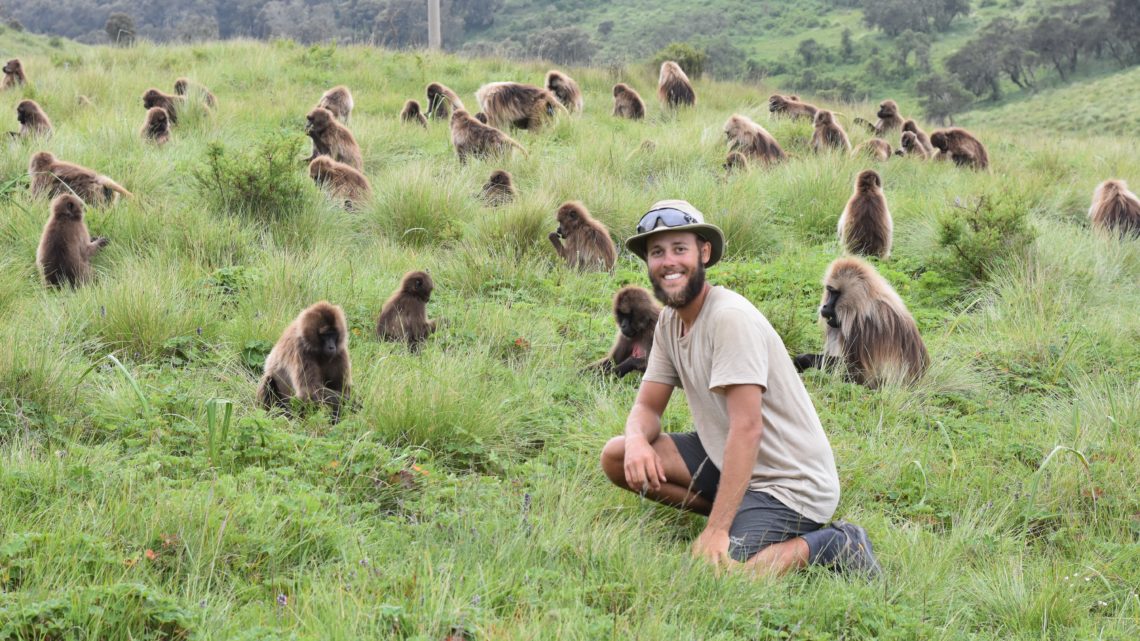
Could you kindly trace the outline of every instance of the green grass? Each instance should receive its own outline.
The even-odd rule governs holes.
[[[17,184],[36,145],[12,142],[0,160],[0,184],[18,181],[0,200],[0,639],[441,639],[457,624],[481,639],[1133,639],[1140,633],[1140,498],[1136,494],[1140,425],[1140,245],[1091,234],[1083,215],[1095,184],[1110,176],[1140,181],[1133,139],[1108,136],[1026,136],[998,121],[975,123],[992,154],[990,174],[895,160],[879,166],[896,225],[893,257],[879,266],[914,312],[934,363],[917,386],[871,391],[816,371],[804,378],[836,454],[843,491],[839,515],[867,526],[889,578],[876,586],[814,570],[773,582],[715,574],[687,556],[703,522],[617,491],[602,478],[596,458],[606,440],[620,432],[638,383],[582,376],[580,368],[607,350],[615,330],[607,306],[621,284],[647,285],[643,265],[623,251],[614,274],[579,274],[559,266],[546,240],[561,200],[578,198],[621,239],[651,202],[664,197],[688,198],[729,234],[727,259],[709,277],[748,296],[772,322],[793,354],[818,348],[822,337],[814,319],[823,269],[837,254],[834,225],[863,161],[810,154],[805,125],[768,120],[764,101],[776,88],[698,81],[699,108],[666,118],[652,101],[655,79],[648,71],[569,69],[586,91],[586,112],[541,133],[518,133],[531,157],[458,165],[444,126],[407,127],[396,118],[403,101],[438,79],[468,99],[482,82],[509,78],[537,83],[546,66],[367,49],[230,42],[189,47],[71,48],[69,64],[53,62],[51,46],[20,50],[36,96],[58,128],[44,148],[115,177],[138,198],[88,212],[88,225],[112,243],[95,258],[96,283],[77,291],[47,291],[38,283],[33,256],[48,207]],[[276,135],[301,135],[303,115],[328,86],[351,86],[358,103],[350,125],[361,144],[377,202],[360,212],[340,212],[313,188],[272,219],[225,208],[194,184],[212,143],[249,149]],[[323,413],[292,420],[256,409],[253,396],[260,359],[299,310],[322,297],[346,308],[359,408],[332,426]],[[937,220],[984,195],[1006,197],[1027,213],[1036,237],[1027,254],[996,265],[982,284],[965,284],[938,270]],[[417,355],[370,336],[380,305],[410,269],[430,269],[437,286],[428,313],[443,325]],[[183,74],[210,86],[221,102],[217,113],[188,119],[161,150],[140,143],[141,93]],[[774,169],[723,179],[723,124],[736,111],[768,127],[795,159]],[[487,174],[499,166],[514,173],[521,195],[514,204],[491,211],[474,199]],[[609,90],[617,80],[633,84],[652,104],[644,123],[612,120]],[[665,418],[666,430],[689,429],[689,412],[678,393]],[[1065,106],[1042,102],[1040,118],[1060,118]],[[862,105],[831,105],[850,114],[872,111]],[[74,105],[79,92],[92,98],[91,109]]]

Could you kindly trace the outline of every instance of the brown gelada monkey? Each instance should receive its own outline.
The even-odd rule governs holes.
[[[904,131],[901,136],[900,145],[900,149],[895,152],[898,156],[913,156],[920,159],[926,160],[933,158],[933,154],[922,144],[918,136],[914,132],[908,131]]]
[[[939,157],[952,159],[957,166],[963,166],[983,170],[988,168],[988,154],[983,144],[972,134],[963,128],[950,128],[934,131],[930,136],[931,143],[939,152]]]
[[[749,168],[747,157],[742,153],[738,151],[731,151],[727,156],[723,167],[728,174],[748,172]]]
[[[434,283],[429,274],[423,271],[414,271],[404,274],[399,287],[384,304],[377,321],[376,332],[380,339],[407,343],[411,351],[417,351],[421,345],[436,328],[435,321],[427,319],[426,308],[434,288]]]
[[[624,83],[618,83],[613,86],[614,106],[613,116],[639,120],[645,118],[646,108],[644,102],[636,90]]]
[[[670,109],[674,109],[680,106],[694,106],[696,102],[696,94],[689,79],[680,66],[675,61],[664,61],[660,67],[658,93],[659,99],[663,106]]]
[[[157,89],[151,88],[146,91],[143,96],[143,100],[144,108],[149,109],[155,107],[160,107],[166,110],[171,124],[176,126],[178,119],[178,112],[186,103],[186,99],[182,96],[166,94]]]
[[[84,205],[79,198],[71,194],[61,194],[51,202],[51,215],[43,230],[36,257],[36,262],[46,285],[57,287],[67,284],[73,287],[89,282],[92,274],[90,260],[100,249],[108,244],[108,239],[101,237],[91,238],[84,220]]]
[[[481,192],[481,196],[483,200],[488,206],[495,207],[509,203],[513,201],[517,194],[513,182],[511,174],[504,170],[495,170],[491,174],[488,180],[483,186]]]
[[[890,285],[872,266],[858,258],[849,256],[837,259],[828,268],[823,283],[825,288],[819,312],[824,331],[824,354],[801,354],[794,359],[797,371],[840,364],[845,365],[849,376],[858,383],[874,388],[886,383],[905,384],[919,380],[929,365],[929,356],[913,318],[900,297]]]
[[[471,116],[467,111],[459,109],[452,114],[450,127],[451,131],[451,140],[461,164],[465,164],[469,156],[478,158],[501,155],[509,151],[511,147],[517,148],[526,155],[525,149],[517,142],[498,129],[480,122]]]
[[[817,153],[830,149],[836,149],[847,151],[851,150],[851,144],[844,130],[835,119],[832,112],[825,110],[819,110],[815,117],[814,124],[815,128],[810,143],[812,149]]]
[[[17,119],[20,124],[20,131],[12,132],[13,136],[25,138],[32,137],[48,138],[52,133],[52,124],[40,106],[34,100],[26,99],[19,102],[16,108]]]
[[[927,158],[933,157],[935,150],[928,135],[923,131],[913,119],[907,119],[901,127],[904,137],[907,132],[912,133],[917,143],[926,153]]]
[[[527,84],[511,82],[494,82],[481,86],[475,95],[480,108],[487,116],[489,125],[502,129],[508,126],[528,130],[537,130],[554,118],[557,111],[566,109],[553,93],[546,89]]]
[[[602,223],[591,217],[583,204],[577,201],[569,201],[561,205],[555,214],[559,224],[557,230],[549,234],[549,239],[559,255],[569,266],[580,270],[603,269],[612,271],[616,260],[616,248],[607,229]]]
[[[187,97],[192,93],[197,94],[204,105],[210,108],[216,108],[217,104],[217,100],[214,94],[208,90],[205,86],[183,77],[177,79],[174,84],[174,91],[177,96]]]
[[[448,119],[454,110],[465,110],[465,106],[455,92],[441,83],[433,82],[426,86],[428,117],[435,119]]]
[[[814,121],[818,109],[816,106],[800,101],[798,96],[791,95],[787,96],[778,94],[774,94],[769,99],[769,112],[773,115],[788,115],[792,120],[803,119]]]
[[[342,85],[338,85],[326,91],[319,100],[316,107],[327,109],[337,120],[347,123],[349,120],[354,107],[354,102],[353,97],[348,87]]]
[[[318,156],[325,155],[332,157],[336,161],[348,164],[359,171],[363,171],[363,163],[361,151],[353,135],[345,126],[338,122],[330,111],[321,107],[317,107],[310,111],[307,117],[306,131],[312,141],[313,149],[311,156],[305,160],[310,161]]]
[[[1106,180],[1094,190],[1092,204],[1088,213],[1092,226],[1108,232],[1116,232],[1122,239],[1128,236],[1140,237],[1140,199],[1128,189],[1126,182],[1122,180]]]
[[[582,93],[577,83],[569,76],[557,70],[549,70],[545,79],[545,86],[569,112],[583,112],[584,102]]]
[[[170,137],[170,126],[168,114],[162,107],[153,107],[148,109],[143,127],[141,128],[140,135],[145,139],[160,145],[169,141]]]
[[[350,165],[333,160],[331,157],[322,155],[312,159],[309,165],[309,174],[316,184],[323,188],[333,199],[343,204],[344,208],[348,210],[358,210],[372,199],[372,189],[366,177]]]
[[[878,173],[872,170],[865,170],[859,173],[855,181],[854,191],[839,219],[837,230],[840,242],[849,253],[860,255],[873,255],[886,260],[891,252],[893,225],[882,188],[882,182]]]
[[[425,128],[428,126],[427,118],[422,112],[420,104],[416,100],[410,99],[405,102],[405,104],[400,114],[401,122],[405,123],[418,124]]]
[[[29,163],[30,191],[33,197],[44,195],[51,197],[61,194],[73,193],[89,205],[96,205],[114,201],[118,194],[133,196],[130,192],[108,177],[85,167],[72,163],[58,160],[49,152],[41,151],[33,154]]]
[[[4,74],[2,81],[0,81],[0,89],[9,89],[18,86],[23,86],[27,82],[21,61],[18,59],[11,59],[5,63],[2,69]]]
[[[884,140],[877,138],[873,138],[862,143],[853,150],[852,157],[858,156],[865,157],[884,162],[889,160],[892,154],[892,150],[889,143]]]
[[[263,375],[257,390],[257,402],[266,409],[279,407],[288,411],[291,399],[320,404],[328,407],[335,423],[351,392],[351,364],[347,346],[348,336],[346,319],[342,308],[321,300],[302,311],[285,330],[266,358]]]
[[[607,356],[591,365],[592,368],[621,377],[632,371],[646,371],[647,359],[652,347],[655,327],[662,308],[655,303],[649,291],[635,286],[627,286],[620,289],[615,295],[613,301],[613,312],[618,331],[612,348]]]
[[[780,146],[767,130],[743,115],[735,114],[726,123],[724,129],[727,138],[730,151],[738,151],[748,158],[767,164],[779,162],[786,157],[784,152]]]
[[[904,123],[904,118],[900,115],[898,104],[892,100],[884,100],[880,105],[876,115],[878,120],[873,124],[862,118],[858,117],[854,119],[855,123],[866,126],[873,135],[880,137],[889,132],[901,128]]]

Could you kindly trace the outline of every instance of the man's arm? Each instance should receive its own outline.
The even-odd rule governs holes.
[[[726,443],[723,467],[713,506],[705,529],[694,543],[693,554],[706,559],[714,564],[728,560],[728,534],[752,475],[757,459],[763,428],[763,421],[761,413],[762,389],[759,385],[729,385],[725,389],[729,422],[729,431]]]
[[[672,385],[643,380],[632,408],[627,419],[625,430],[625,458],[624,467],[627,484],[631,488],[642,488],[647,485],[655,491],[659,489],[661,483],[667,481],[662,461],[651,445],[660,436],[661,428],[660,421],[674,388]]]

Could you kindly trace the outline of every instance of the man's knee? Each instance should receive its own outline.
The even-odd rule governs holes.
[[[618,436],[610,439],[605,445],[601,453],[601,465],[604,472],[610,480],[616,484],[624,486],[624,465],[625,451],[624,436]]]

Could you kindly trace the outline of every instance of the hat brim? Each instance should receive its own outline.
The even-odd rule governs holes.
[[[709,267],[717,263],[722,257],[726,242],[722,231],[716,226],[705,223],[693,223],[689,224],[670,227],[661,226],[649,231],[632,236],[625,241],[626,248],[643,260],[647,262],[647,245],[649,237],[657,233],[688,231],[694,232],[704,240],[711,243],[711,251],[709,260],[704,267]]]

